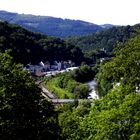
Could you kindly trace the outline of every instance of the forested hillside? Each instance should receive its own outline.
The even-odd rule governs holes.
[[[112,60],[106,63],[102,66],[101,65],[100,71],[98,74],[98,83],[99,93],[103,96],[105,96],[115,84],[119,83],[120,84],[124,87],[127,86],[128,89],[126,90],[135,91],[140,89],[140,49],[140,35],[135,36],[137,37],[131,39],[124,45],[119,45],[116,49],[115,55],[112,59]]]
[[[112,52],[115,47],[118,44],[116,43],[121,43],[123,44],[128,40],[136,35],[137,29],[139,29],[140,27],[139,23],[138,25],[132,26],[120,26],[111,28],[107,30],[104,30],[94,34],[86,36],[80,37],[76,37],[68,38],[67,41],[75,45],[80,47],[83,51],[91,53],[91,51],[96,50],[103,49],[103,47],[106,52]]]
[[[55,60],[61,61],[62,60],[71,60],[77,64],[81,63],[83,60],[83,54],[81,50],[77,47],[68,43],[58,38],[51,37],[35,33],[28,31],[25,29],[13,24],[10,24],[6,22],[0,22],[0,51],[3,52],[7,49],[11,49],[11,54],[16,62],[24,64],[30,63],[37,63],[41,61],[49,61],[51,62]]]
[[[0,11],[0,18],[1,20],[5,20],[11,23],[14,23],[22,26],[30,30],[35,32],[39,32],[47,35],[64,38],[66,37],[73,36],[77,36],[86,35],[92,33],[94,33],[103,29],[107,27],[108,28],[112,26],[106,26],[102,27],[102,26],[91,23],[86,22],[84,21],[76,20],[64,19],[52,17],[46,16],[39,16],[22,14],[12,13],[4,11]]]
[[[84,140],[140,140],[140,117],[139,119],[140,113],[140,62],[140,35],[137,35],[136,37],[130,40],[124,45],[119,47],[116,52],[114,58],[108,62],[102,65],[99,73],[97,77],[98,81],[98,85],[100,89],[101,97],[103,97],[99,100],[93,100],[92,105],[88,101],[84,101],[77,106],[69,108],[63,108],[64,112],[59,114],[59,124],[62,128],[61,134],[63,138],[67,139],[76,140],[81,140],[81,138]]]

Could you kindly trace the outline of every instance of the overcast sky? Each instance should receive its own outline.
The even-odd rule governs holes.
[[[28,14],[42,15],[58,17],[72,19],[77,19],[86,21],[91,22],[97,24],[104,24],[108,23],[118,25],[133,25],[139,23],[140,23],[140,0],[0,0],[0,10],[5,10],[11,12],[23,13]]]

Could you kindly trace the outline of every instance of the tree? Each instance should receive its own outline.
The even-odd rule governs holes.
[[[134,140],[134,139],[138,140],[140,137],[140,132],[139,134],[140,128],[140,121],[139,117],[140,113],[140,95],[139,95],[135,93],[130,93],[126,92],[127,87],[124,87],[126,88],[119,86],[121,87],[117,87],[111,91],[108,95],[101,100],[99,100],[95,101],[88,116],[84,118],[86,119],[81,123],[80,128],[83,129],[81,132],[83,136],[83,139],[87,139],[98,140],[98,139],[103,140],[107,140],[111,139],[116,140]],[[125,91],[125,93],[121,93]]]
[[[81,85],[77,85],[74,90],[75,95],[77,98],[84,99],[88,97],[90,89],[89,91],[89,89],[88,85],[84,84],[79,84]]]
[[[125,86],[126,85],[128,85],[129,86],[131,91],[135,91],[137,86],[138,90],[140,87],[140,48],[140,35],[137,35],[136,37],[130,40],[123,46],[119,46],[116,52],[116,57],[115,57],[110,61],[106,63],[102,66],[98,75],[98,85],[100,94],[103,96],[113,87],[113,84],[118,82]]]
[[[83,122],[83,118],[88,114],[90,110],[91,102],[86,100],[81,100],[83,101],[78,102],[78,106],[74,106],[72,107],[71,105],[63,106],[63,108],[59,108],[63,111],[59,114],[59,124],[62,129],[61,134],[61,135],[63,139],[72,140],[79,140],[83,139],[81,137],[81,130],[79,128],[80,122]]]
[[[91,67],[87,65],[84,65],[80,66],[80,68],[73,71],[71,73],[72,78],[78,82],[83,82],[83,83],[88,81],[93,80],[94,76],[95,76],[95,72],[93,71],[92,67]]]
[[[23,70],[22,66],[18,64],[15,64],[10,56],[9,56],[7,51],[4,53],[0,53],[0,107],[0,137],[2,140],[6,140],[8,139],[13,140],[17,139],[24,140],[32,139],[36,140],[51,139],[56,139],[57,136],[59,131],[57,125],[57,115],[51,103],[46,100],[42,97],[40,93],[40,89],[37,86],[29,73]]]

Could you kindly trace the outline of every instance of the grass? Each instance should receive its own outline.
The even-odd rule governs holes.
[[[75,97],[73,93],[70,92],[65,89],[63,89],[57,86],[56,81],[55,79],[48,81],[47,84],[47,88],[53,93],[57,96],[59,97],[57,98],[63,99],[67,98],[71,99],[75,99],[73,98]]]

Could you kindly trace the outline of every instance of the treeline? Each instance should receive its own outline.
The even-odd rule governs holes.
[[[84,62],[84,57],[82,52],[79,48],[66,42],[58,38],[51,37],[35,33],[31,32],[28,31],[16,25],[10,24],[9,24],[6,22],[0,22],[0,51],[3,52],[8,49],[11,49],[11,54],[16,62],[24,64],[33,63],[37,63],[41,61],[49,61],[51,62],[55,60],[61,61],[62,60],[71,60],[77,64],[80,64],[83,60]]]
[[[36,32],[42,33],[46,35],[62,38],[65,38],[71,36],[75,36],[86,35],[90,33],[94,33],[98,31],[103,30],[102,26],[79,20],[74,20],[58,18],[47,16],[40,16],[21,14],[13,13],[4,11],[0,11],[0,19],[7,21],[11,23],[14,23],[26,28],[27,29]],[[104,26],[105,28],[107,27],[105,26]]]
[[[140,25],[138,24],[139,25],[131,26],[123,26],[113,27],[109,29],[98,32],[91,35],[89,35],[81,37],[75,37],[67,38],[66,41],[71,43],[79,47],[84,51],[90,54],[91,56],[92,50],[95,55],[95,50],[97,51],[104,48],[104,50],[108,53],[112,53],[114,48],[115,48],[116,44],[119,43],[123,44],[128,40],[136,35],[137,29],[139,29]]]
[[[87,98],[89,94],[89,90],[90,92],[88,85],[83,83],[91,80],[95,77],[95,73],[94,69],[87,65],[83,65],[78,69],[68,72],[62,73],[64,74],[59,74],[55,76],[45,78],[45,84],[49,90],[50,91],[58,96],[58,98],[62,98],[66,99],[70,98],[71,99],[87,99]]]

